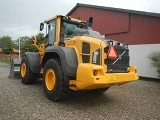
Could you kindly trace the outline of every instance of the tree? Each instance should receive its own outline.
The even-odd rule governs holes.
[[[0,37],[0,42],[4,44],[1,44],[0,48],[1,47],[2,47],[6,45],[7,44],[11,44],[13,47],[13,42],[10,36],[2,36],[4,37]]]
[[[151,53],[148,55],[148,57],[150,60],[151,61],[151,65],[157,69],[158,76],[160,79],[160,51],[155,51]]]
[[[36,36],[37,41],[37,45],[38,43],[39,45],[43,43],[46,43],[46,39],[44,35],[44,33],[40,33],[40,31]]]
[[[10,61],[11,59],[11,54],[13,51],[13,43],[11,37],[7,36],[2,36],[4,37],[0,38],[0,40],[3,44],[4,43],[2,47],[2,51],[5,55],[6,53],[6,61],[7,59],[7,55],[10,55]]]
[[[29,52],[35,52],[36,50],[32,45],[32,41],[31,37],[25,36],[24,37],[20,37],[20,41],[21,45],[20,43],[21,47],[21,54],[23,57],[24,53]]]
[[[0,47],[2,47],[5,53],[8,53],[9,49],[11,50],[11,47],[13,50],[13,47],[17,49],[19,49],[19,39],[20,41],[20,48],[21,54],[23,57],[24,53],[29,52],[38,52],[38,50],[33,46],[32,45],[34,37],[35,36],[28,37],[30,36],[24,36],[20,37],[16,40],[12,40],[11,37],[7,36],[2,36],[4,37],[0,38]],[[43,33],[38,33],[36,34],[37,44],[39,45],[43,43],[46,43],[46,39]],[[8,46],[5,46],[6,45]]]
[[[34,37],[34,36],[29,37],[27,36],[23,36],[25,37],[20,37],[21,49],[21,53],[23,57],[24,53],[29,52],[38,52],[38,50],[33,46],[32,45]],[[39,45],[43,43],[46,43],[46,41],[43,33],[38,33],[36,36],[38,46]]]
[[[13,48],[19,49],[18,42],[19,39],[15,40],[13,40]]]

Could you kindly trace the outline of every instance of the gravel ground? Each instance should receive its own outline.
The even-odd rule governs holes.
[[[40,81],[33,85],[23,85],[19,79],[10,79],[8,78],[10,66],[0,62],[0,120],[160,120],[160,83],[153,81],[145,81],[139,80],[135,82],[128,83],[124,85],[111,87],[108,91],[101,95],[94,95],[87,92],[79,92],[72,96],[72,98],[66,101],[55,103],[51,101],[46,98],[43,92],[42,86]]]

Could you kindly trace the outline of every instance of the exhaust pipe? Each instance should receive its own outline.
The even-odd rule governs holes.
[[[21,78],[20,72],[20,69],[21,59],[12,59],[11,63],[10,72],[9,78],[12,79],[16,79],[14,78],[19,79]]]

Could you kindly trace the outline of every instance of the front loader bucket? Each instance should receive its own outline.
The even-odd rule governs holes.
[[[20,69],[21,59],[12,59],[11,65],[9,78],[14,79],[16,78],[19,79],[21,78],[20,71]]]

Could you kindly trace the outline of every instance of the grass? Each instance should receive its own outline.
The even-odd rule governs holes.
[[[7,58],[7,61],[6,58],[0,58],[0,61],[8,64],[11,64],[10,58]]]

